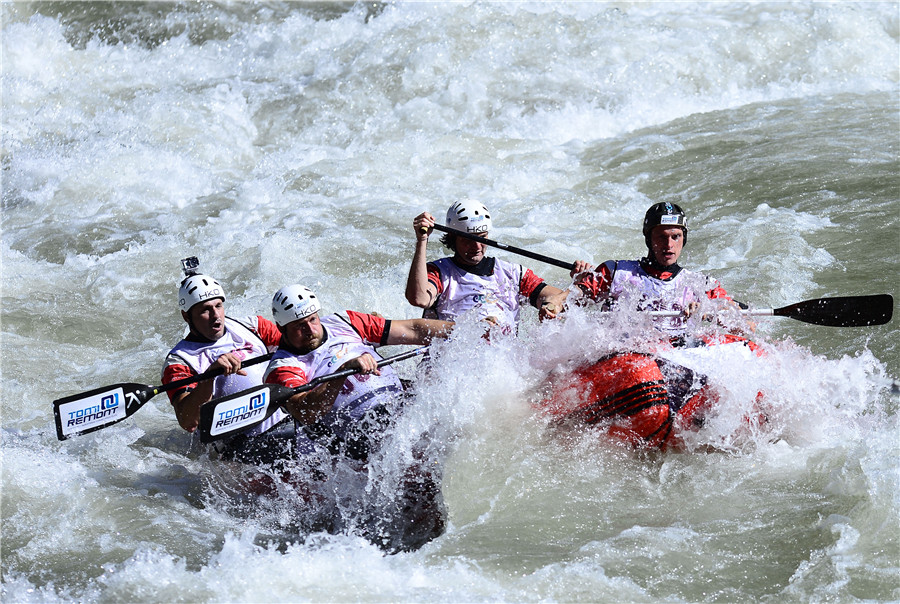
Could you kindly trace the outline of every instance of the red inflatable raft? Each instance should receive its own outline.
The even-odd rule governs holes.
[[[633,352],[622,352],[606,356],[592,363],[583,365],[568,373],[556,375],[550,380],[549,393],[541,405],[557,426],[595,425],[611,436],[622,440],[638,448],[651,449],[665,449],[681,445],[680,433],[702,426],[704,415],[718,401],[716,392],[705,376],[686,367],[653,354]],[[743,341],[752,351],[757,348],[752,342]],[[741,339],[729,337],[727,343],[735,343]]]

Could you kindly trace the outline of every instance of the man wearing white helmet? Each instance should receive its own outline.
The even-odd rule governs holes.
[[[426,263],[427,242],[435,223],[434,217],[427,211],[414,218],[413,225],[416,236],[416,246],[407,281],[406,298],[412,305],[427,309],[425,313],[454,322],[462,313],[475,312],[479,318],[513,330],[518,321],[520,307],[527,302],[541,310],[541,316],[545,316],[545,308],[561,308],[568,292],[549,285],[531,271],[518,264],[486,256],[486,245],[470,239],[447,234],[442,237],[441,242],[454,252],[453,256]],[[490,214],[485,205],[473,200],[465,200],[453,204],[447,212],[446,226],[461,231],[487,237],[492,225]]]
[[[242,369],[242,361],[265,354],[276,347],[280,339],[280,332],[274,323],[258,316],[235,319],[225,315],[225,290],[218,281],[209,276],[186,271],[187,275],[179,287],[179,308],[190,332],[169,352],[165,360],[162,375],[163,384],[199,374],[214,368],[222,368],[223,375],[167,392],[180,426],[191,433],[198,427],[201,405],[207,401],[262,384],[265,363]],[[238,437],[239,441],[226,446],[225,457],[248,461],[262,461],[254,458],[243,459],[237,450],[250,443],[246,440],[268,431],[289,416],[280,410],[266,421]]]
[[[339,452],[351,458],[364,460],[390,419],[390,401],[402,392],[404,386],[391,366],[377,367],[377,362],[382,358],[375,349],[383,345],[428,344],[434,338],[446,338],[452,329],[452,322],[424,319],[388,320],[379,316],[351,311],[320,317],[321,304],[315,293],[301,285],[288,285],[274,294],[272,311],[282,338],[278,348],[265,373],[264,382],[296,388],[320,376],[348,369],[360,370],[343,380],[331,380],[310,391],[295,395],[289,402],[298,407],[327,410],[324,414],[311,411],[305,424],[314,424],[306,432],[328,445],[333,452]]]
[[[424,319],[394,320],[349,310],[320,317],[321,304],[315,293],[300,285],[288,285],[274,294],[272,306],[273,314],[282,336],[281,343],[266,371],[265,382],[295,388],[323,375],[349,369],[359,370],[346,378],[327,381],[313,390],[293,396],[289,404],[309,410],[307,419],[300,421],[295,450],[315,463],[325,454],[333,461],[344,461],[343,469],[354,468],[368,476],[366,464],[372,452],[377,449],[403,404],[403,384],[391,366],[376,367],[381,357],[376,349],[383,345],[423,345],[448,336],[454,324],[445,321]],[[373,531],[374,542],[390,551],[413,550],[443,533],[446,522],[446,513],[440,486],[441,466],[430,462],[414,444],[411,461],[405,464],[399,490],[391,495],[391,502],[370,511],[362,501],[359,513],[368,518],[364,532]],[[380,491],[386,486],[379,484],[376,488]]]

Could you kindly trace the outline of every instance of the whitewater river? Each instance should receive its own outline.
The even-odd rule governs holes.
[[[547,372],[591,359],[632,333],[643,317],[614,320],[575,308],[564,322],[541,324],[529,307],[518,338],[479,339],[476,324],[461,324],[457,339],[435,347],[433,372],[423,376],[409,360],[397,368],[419,385],[393,440],[370,470],[390,481],[414,442],[427,436],[429,462],[442,470],[447,531],[417,550],[389,555],[362,536],[347,499],[336,534],[315,529],[316,505],[288,487],[276,496],[248,496],[239,470],[211,460],[178,425],[164,394],[124,422],[61,443],[55,435],[52,400],[117,382],[159,383],[162,359],[183,333],[176,297],[181,258],[193,255],[227,288],[229,315],[270,315],[270,296],[281,286],[298,281],[316,290],[328,313],[350,308],[402,319],[419,316],[402,295],[413,246],[412,219],[426,209],[440,217],[456,199],[477,198],[493,210],[493,239],[567,261],[636,258],[644,252],[639,222],[649,204],[668,200],[686,208],[692,229],[681,264],[716,276],[734,297],[762,309],[829,296],[899,295],[900,229],[900,25],[896,3],[611,4],[422,3],[2,3],[2,602],[382,602],[799,602],[900,600],[900,503],[897,322],[866,328],[828,328],[785,318],[759,319],[756,338],[767,351],[764,358],[723,360],[707,370],[722,392],[717,414],[678,452],[643,454],[615,445],[592,431],[553,431],[540,409]],[[570,285],[567,270],[519,258],[555,286]],[[769,423],[761,428],[743,421],[762,390]],[[430,260],[445,254],[435,236],[429,246]]]

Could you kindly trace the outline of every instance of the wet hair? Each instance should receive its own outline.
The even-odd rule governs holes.
[[[440,239],[441,243],[446,247],[455,253],[456,235],[445,233]]]

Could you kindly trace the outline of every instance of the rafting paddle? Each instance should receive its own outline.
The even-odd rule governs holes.
[[[486,245],[495,247],[542,262],[563,268],[572,271],[575,265],[571,262],[567,262],[533,252],[494,241],[487,238],[450,228],[436,223],[432,228],[456,236],[460,236]]]
[[[216,368],[197,375],[181,379],[156,387],[134,383],[121,383],[58,399],[53,402],[57,435],[59,440],[64,440],[74,435],[83,434],[98,430],[128,418],[141,408],[145,403],[158,394],[220,375],[225,371],[221,368]],[[242,367],[246,367],[267,361],[272,357],[272,352],[248,360],[242,363]]]
[[[893,309],[893,297],[887,293],[877,295],[823,298],[803,301],[780,308],[744,310],[743,313],[755,316],[782,316],[817,325],[843,327],[871,326],[885,324],[891,320]],[[433,229],[462,237],[569,270],[574,270],[574,264],[497,242],[484,237],[450,228],[436,223]],[[681,311],[653,311],[654,316],[681,316]]]
[[[787,317],[811,324],[838,327],[851,327],[870,326],[886,324],[891,320],[893,311],[893,297],[887,293],[874,295],[825,298],[807,300],[779,308],[742,310],[742,313],[754,316],[776,316]],[[652,311],[651,315],[665,317],[682,316],[682,311]]]
[[[200,407],[200,420],[198,429],[201,442],[208,443],[233,436],[257,425],[269,417],[294,395],[312,390],[327,381],[343,378],[358,373],[359,369],[354,368],[320,376],[299,387],[291,388],[273,384],[265,384],[205,403]],[[425,353],[429,347],[424,346],[419,348],[382,359],[377,364],[378,368]]]

